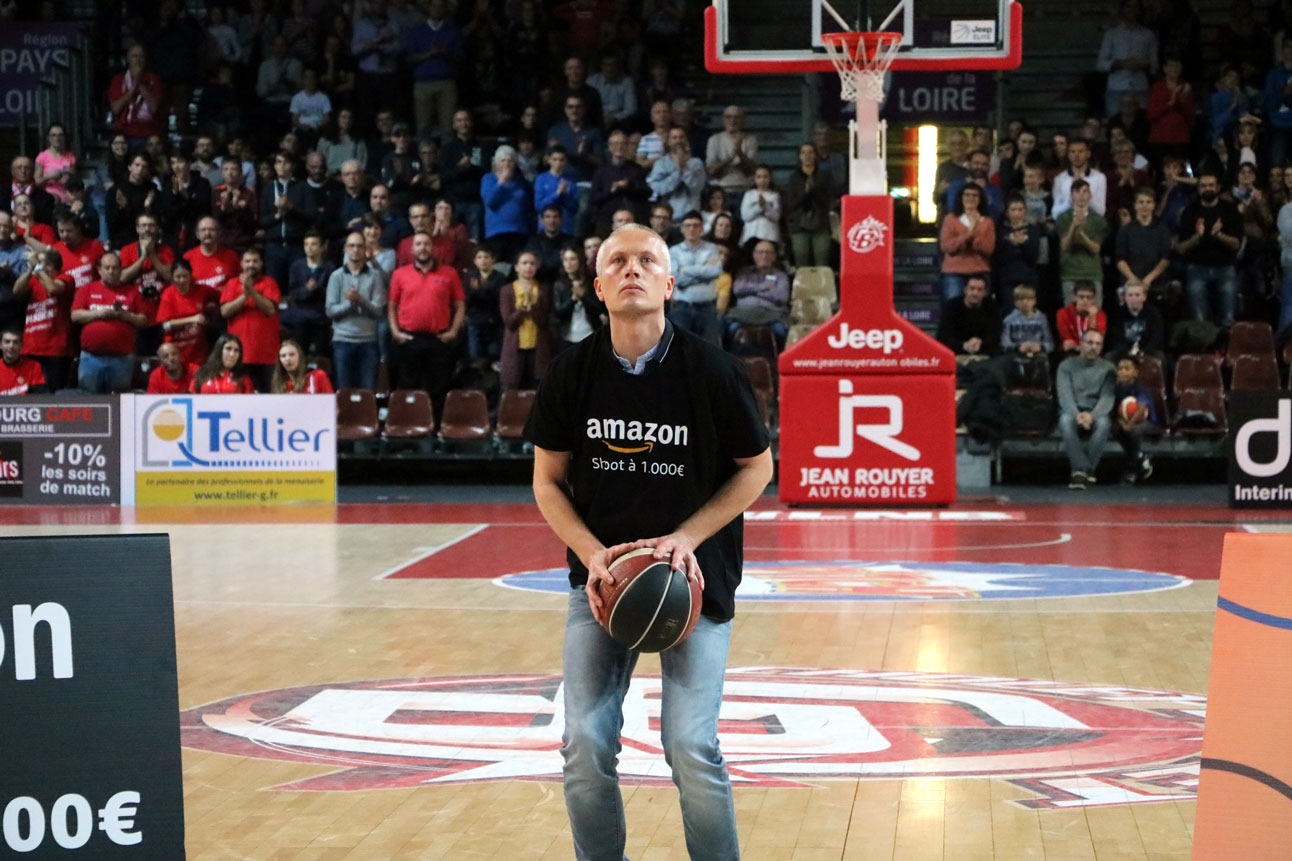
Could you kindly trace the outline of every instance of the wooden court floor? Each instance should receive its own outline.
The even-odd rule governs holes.
[[[962,503],[944,512],[787,511],[767,497],[747,518],[747,574],[733,633],[720,734],[733,776],[743,857],[752,861],[867,859],[1175,859],[1189,856],[1222,537],[1228,530],[1288,531],[1287,518],[1238,515],[1219,507]],[[192,859],[567,859],[573,857],[559,779],[562,550],[530,505],[349,505],[208,513],[186,510],[49,509],[0,510],[0,535],[167,532],[173,557],[188,856]],[[622,767],[632,860],[685,859],[678,801],[657,748],[658,660],[646,657],[629,700]]]

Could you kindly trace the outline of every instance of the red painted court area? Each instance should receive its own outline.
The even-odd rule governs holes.
[[[745,526],[745,557],[749,561],[838,561],[1013,562],[1017,564],[1098,566],[1161,571],[1195,579],[1216,579],[1220,573],[1221,542],[1226,532],[1243,526],[1216,520],[1217,512],[1156,511],[1151,521],[1145,520],[1145,511],[1087,506],[1040,508],[1029,511],[980,512],[993,517],[1008,515],[1010,520],[941,521],[935,511],[932,520],[791,520],[792,512],[779,512],[776,520],[749,520]],[[471,535],[385,574],[390,578],[493,578],[526,570],[557,568],[565,563],[565,548],[538,517],[527,517],[523,508],[503,522],[473,521],[471,509],[451,509],[456,521],[480,525]],[[892,512],[893,517],[911,516],[911,512]],[[422,515],[400,508],[401,515]]]
[[[917,561],[1099,566],[1160,571],[1196,579],[1217,579],[1223,535],[1253,525],[1287,522],[1286,512],[1235,512],[1221,506],[1154,505],[1042,504],[1011,506],[962,504],[948,509],[790,509],[767,499],[748,513],[746,527],[746,557],[751,562],[806,561]],[[175,507],[125,509],[108,507],[0,508],[0,525],[84,525],[214,523],[461,524],[464,533],[452,543],[424,548],[382,576],[391,579],[462,578],[488,579],[521,571],[562,567],[564,550],[533,505],[512,503],[458,505],[390,502],[326,506],[252,507],[217,510]]]
[[[1253,518],[1235,519],[1227,509],[1190,507],[1080,506],[1037,505],[1027,509],[957,509],[941,511],[799,510],[764,508],[752,512],[746,522],[746,557],[749,562],[810,561],[897,561],[1002,563],[1125,568],[1159,571],[1199,579],[1217,579],[1223,534],[1240,529]],[[383,575],[391,579],[492,578],[521,571],[562,567],[565,550],[531,506],[403,506],[383,510],[385,523],[454,522],[471,525],[471,533],[449,545],[424,549],[422,555]],[[367,522],[367,506],[346,506],[337,516],[343,522]]]

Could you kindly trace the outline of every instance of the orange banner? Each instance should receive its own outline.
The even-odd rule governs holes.
[[[1289,578],[1289,562],[1292,558],[1292,535],[1228,534],[1224,542],[1192,856],[1196,859],[1243,859],[1292,858],[1292,582]]]

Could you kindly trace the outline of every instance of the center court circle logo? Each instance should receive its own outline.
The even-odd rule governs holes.
[[[1017,802],[1031,808],[1188,799],[1196,789],[1205,697],[1186,693],[963,675],[782,668],[729,668],[720,715],[722,748],[735,786],[794,787],[829,779],[999,778],[1026,788],[1034,797]],[[555,673],[387,680],[294,688],[234,697],[186,711],[181,715],[182,743],[188,748],[256,758],[339,766],[342,770],[277,788],[342,791],[503,780],[560,781],[563,703],[561,677]],[[634,677],[626,701],[620,776],[628,784],[655,786],[671,785],[659,743],[660,678],[643,674]]]
[[[1166,573],[1117,568],[999,563],[955,563],[833,560],[818,562],[806,561],[746,562],[737,597],[743,600],[850,601],[984,600],[1083,597],[1157,591],[1182,587],[1192,582],[1187,578]],[[569,592],[568,569],[549,569],[506,575],[493,581],[498,585],[516,589],[564,594]]]

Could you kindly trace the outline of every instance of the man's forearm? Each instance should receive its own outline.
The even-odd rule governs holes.
[[[540,479],[537,474],[532,488],[539,510],[549,525],[566,546],[572,549],[583,564],[587,566],[592,555],[605,548],[603,543],[594,535],[574,509],[571,501],[563,489],[553,481]]]
[[[774,467],[770,447],[755,457],[738,461],[738,470],[714,495],[711,499],[675,529],[692,539],[693,546],[697,547],[731,521],[742,514],[763,492],[772,476]]]

